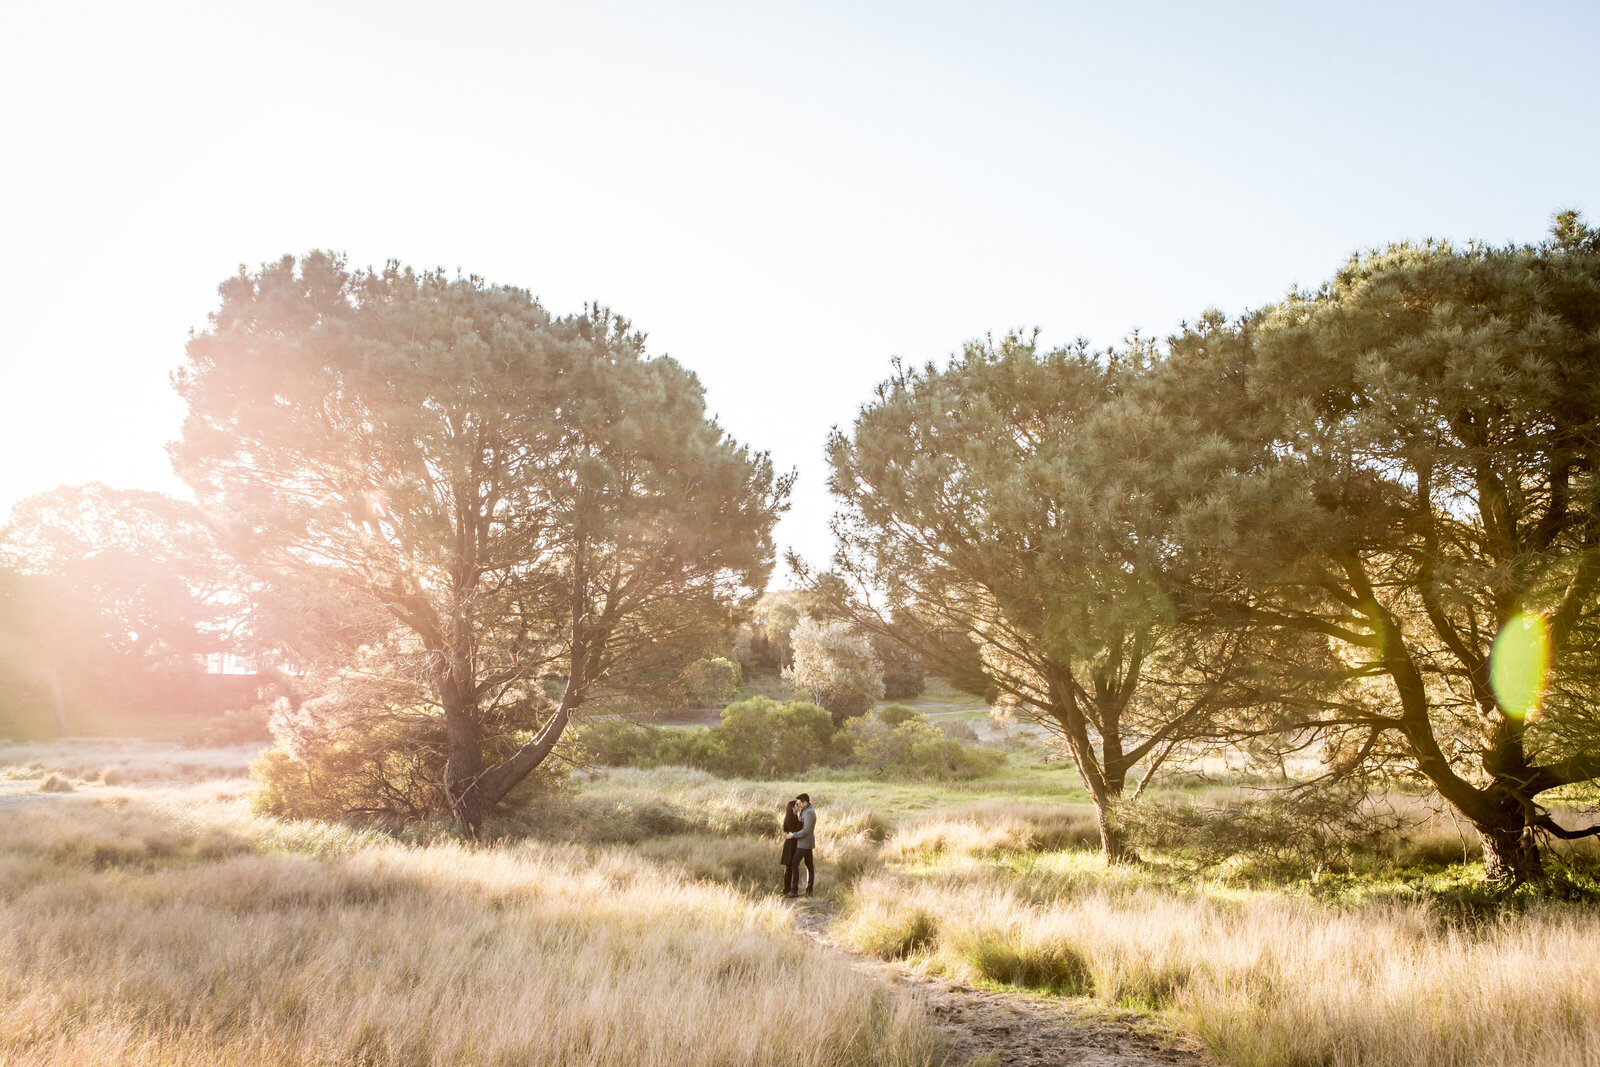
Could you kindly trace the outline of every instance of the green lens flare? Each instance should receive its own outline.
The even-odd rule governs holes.
[[[1518,613],[1508,621],[1494,641],[1490,662],[1490,684],[1501,707],[1508,714],[1521,717],[1537,711],[1544,695],[1549,667],[1550,643],[1548,628],[1542,616],[1529,613]]]

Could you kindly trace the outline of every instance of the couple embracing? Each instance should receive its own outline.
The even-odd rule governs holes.
[[[816,814],[807,793],[801,793],[787,804],[783,822],[785,837],[781,862],[785,870],[784,897],[800,896],[798,884],[799,865],[803,862],[808,878],[803,895],[810,896],[814,885],[814,855]]]

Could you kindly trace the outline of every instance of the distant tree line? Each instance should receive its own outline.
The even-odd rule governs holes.
[[[117,725],[118,719],[99,710],[109,704],[120,711],[124,726],[171,717],[174,710],[200,716],[240,701],[252,704],[258,695],[254,680],[210,677],[201,670],[205,657],[239,648],[243,589],[238,572],[198,507],[153,492],[122,490],[93,484],[56,489],[21,500],[0,532],[0,736],[43,737]]]

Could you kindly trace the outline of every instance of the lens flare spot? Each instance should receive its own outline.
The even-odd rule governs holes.
[[[1544,696],[1549,671],[1550,641],[1548,627],[1542,615],[1520,612],[1507,621],[1492,645],[1490,664],[1490,682],[1498,703],[1506,713],[1519,717],[1536,713]]]

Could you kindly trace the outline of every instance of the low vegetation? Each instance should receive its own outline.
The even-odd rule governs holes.
[[[758,696],[729,706],[716,726],[684,729],[663,728],[614,717],[589,721],[574,731],[574,740],[584,757],[604,766],[693,766],[722,776],[761,779],[798,775],[818,768],[856,768],[878,777],[955,780],[979,778],[993,773],[1005,760],[1001,750],[976,743],[976,733],[961,724],[935,725],[909,707],[891,704],[870,715],[848,719],[840,728],[827,710],[805,701],[784,702]]]
[[[370,833],[328,827],[316,834],[248,813],[241,800],[154,792],[137,798],[65,799],[0,818],[0,1061],[35,1064],[627,1064],[924,1065],[940,1062],[929,1028],[912,1002],[799,938],[783,908],[655,860],[645,851],[525,842],[477,849],[446,840],[407,845]]]
[[[1442,807],[1404,793],[1370,795],[1364,809],[1389,821],[1366,836],[1325,817],[1335,849],[1297,866],[1280,841],[1311,813],[1241,777],[1174,778],[1140,803],[1188,813],[1194,835],[1219,820],[1239,823],[1227,855],[1202,853],[1181,833],[1166,842],[1136,834],[1145,863],[1108,867],[1098,855],[1099,821],[1082,790],[1038,748],[1017,748],[983,781],[885,781],[842,767],[753,781],[686,767],[615,767],[575,774],[557,790],[535,792],[497,821],[498,841],[462,845],[443,814],[398,828],[260,815],[251,805],[259,790],[239,778],[200,782],[183,758],[223,765],[222,755],[164,748],[171,769],[118,787],[81,771],[107,755],[85,743],[0,751],[9,785],[28,791],[57,774],[77,791],[0,811],[0,1063],[610,1063],[937,1064],[942,1052],[916,1004],[799,937],[777,901],[778,814],[784,797],[808,788],[821,812],[818,887],[845,947],[964,983],[1091,999],[1197,1036],[1223,1065],[1387,1064],[1579,1067],[1600,1044],[1599,850],[1581,843],[1552,855],[1563,875],[1542,891],[1501,892],[1482,883],[1482,855]],[[803,1034],[771,1025],[798,1013]]]
[[[1195,1031],[1224,1063],[1263,1067],[1376,1064],[1442,1065],[1584,1064],[1600,1042],[1600,988],[1593,962],[1600,945],[1600,915],[1550,904],[1493,920],[1463,925],[1423,900],[1331,909],[1305,896],[1267,892],[1232,897],[1083,874],[1063,855],[1019,878],[1006,867],[961,860],[920,876],[882,872],[858,884],[841,936],[854,948],[959,979],[1015,984],[1057,993],[1087,996],[1127,1008],[1167,1013]],[[1065,877],[1050,877],[1054,864],[1066,866]]]

